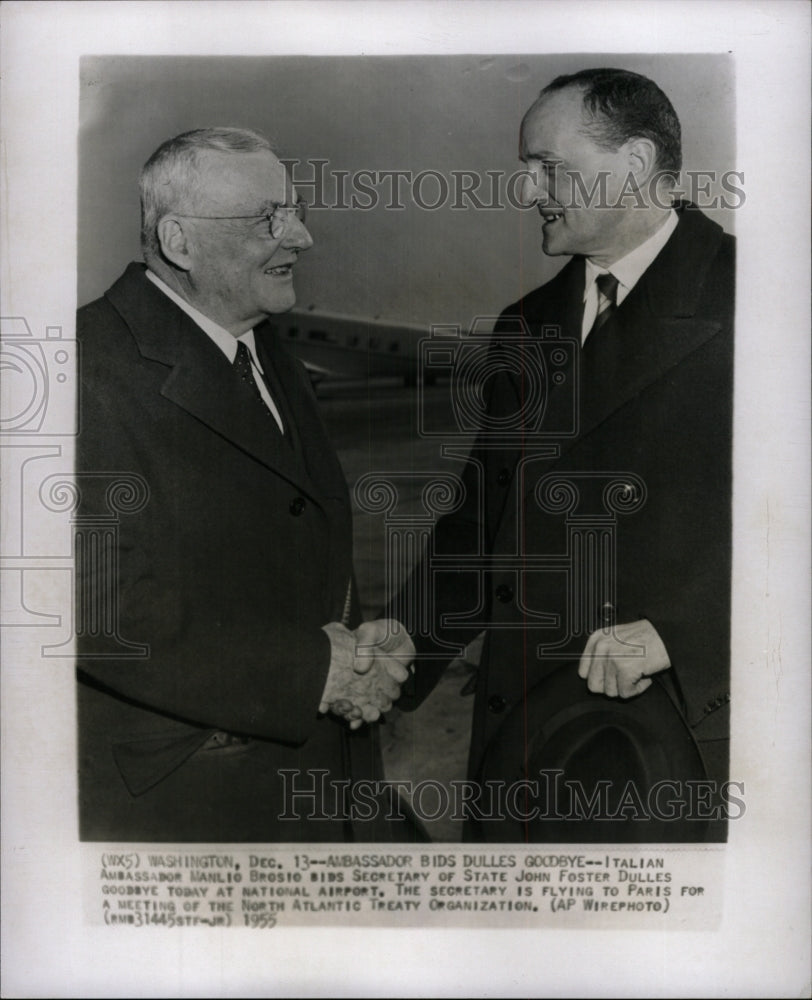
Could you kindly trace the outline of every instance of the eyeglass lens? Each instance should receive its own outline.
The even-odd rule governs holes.
[[[295,216],[300,223],[304,224],[306,217],[306,202],[300,201],[293,205],[276,206],[270,220],[270,226],[271,236],[275,239],[281,238],[289,228],[291,216]]]

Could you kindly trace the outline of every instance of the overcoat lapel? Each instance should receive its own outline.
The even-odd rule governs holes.
[[[650,385],[664,376],[721,329],[720,323],[695,319],[696,308],[710,264],[718,251],[723,231],[696,211],[687,207],[681,210],[681,220],[672,237],[608,322],[596,334],[589,336],[581,353],[581,421],[578,438],[585,437],[601,426],[614,412],[636,398]],[[562,447],[562,455],[569,451],[575,441]]]
[[[696,307],[709,269],[721,242],[723,230],[689,205],[679,206],[680,222],[670,240],[608,322],[596,334],[589,337],[579,355],[578,390],[578,433],[575,437],[557,439],[561,454],[550,464],[551,469],[588,435],[596,431],[620,408],[633,400],[721,330],[720,323],[695,319]],[[531,304],[525,317],[534,337],[542,336],[545,326],[559,325],[563,336],[579,339],[583,303],[584,261],[575,257],[539,295],[537,310]],[[544,424],[554,430],[568,401],[569,387],[553,390]],[[521,387],[513,378],[515,398],[520,399]]]
[[[583,310],[584,260],[576,257],[546,286],[502,314],[493,339],[498,342],[500,326],[513,330],[515,324],[509,321],[514,317],[520,317],[530,331],[531,337],[547,339],[554,329],[560,331],[559,336],[570,340],[575,350],[579,350],[581,321]],[[496,391],[504,396],[496,405],[505,413],[521,412],[528,389],[515,374],[506,372],[506,377]],[[556,395],[549,383],[545,388],[545,392],[550,393],[550,406],[554,401],[552,397]],[[542,430],[552,425],[546,416]],[[533,437],[532,428],[528,428],[526,434],[529,439]],[[566,371],[568,379],[572,372]]]
[[[553,337],[568,339],[569,363],[565,371],[565,394],[554,391],[550,366],[546,372],[548,380],[542,391],[547,395],[543,418],[539,427],[534,414],[528,410],[529,418],[527,428],[512,427],[499,442],[489,435],[486,439],[489,464],[497,464],[508,474],[515,476],[523,458],[531,459],[542,453],[550,454],[552,448],[560,445],[560,439],[548,433],[549,428],[566,425],[572,421],[571,396],[566,396],[579,360],[580,344],[574,333],[581,325],[584,261],[578,257],[571,261],[550,283],[506,310],[501,316],[492,339],[496,343],[505,332],[512,333],[518,329],[517,319],[521,319],[529,330],[531,338],[549,339],[545,352],[549,358]],[[528,374],[522,378],[503,368],[500,378],[496,379],[489,411],[501,417],[524,412],[532,387],[527,384]],[[494,476],[488,476],[486,480],[488,518],[486,531],[491,542],[498,528],[503,510],[512,492],[499,484]]]
[[[161,395],[197,418],[222,437],[275,471],[311,497],[317,498],[321,492],[276,427],[233,373],[226,357],[191,319],[146,278],[143,265],[131,264],[123,276],[106,294],[129,327],[143,356],[172,368],[160,388]],[[307,439],[306,428],[301,428],[302,438]]]
[[[665,375],[685,358],[720,330],[720,325],[714,322],[679,319],[661,319],[633,314],[631,307],[626,316],[613,318],[600,329],[601,345],[587,345],[582,354],[581,378],[582,383],[579,441],[599,428],[619,409],[636,398],[649,386]],[[562,458],[573,447],[576,441],[569,441],[562,446]]]

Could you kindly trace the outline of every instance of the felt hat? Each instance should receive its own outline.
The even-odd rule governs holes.
[[[605,843],[700,842],[705,839],[713,805],[702,757],[686,721],[663,684],[655,677],[648,690],[629,700],[591,693],[571,662],[554,670],[512,709],[486,750],[480,775],[483,791],[498,797],[498,808],[485,811],[476,822],[479,837],[491,842]]]

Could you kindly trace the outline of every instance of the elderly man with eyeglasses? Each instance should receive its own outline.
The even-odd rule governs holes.
[[[82,353],[77,475],[78,494],[76,570],[80,833],[83,840],[185,842],[407,840],[417,835],[394,804],[366,798],[364,808],[353,808],[345,790],[382,778],[376,721],[398,696],[409,658],[389,634],[389,652],[357,657],[354,629],[360,620],[353,579],[351,511],[343,473],[322,425],[306,374],[275,339],[263,321],[294,306],[293,268],[313,242],[289,176],[263,135],[245,129],[217,128],[185,133],[162,144],[140,174],[143,264],[132,264],[103,297],[79,310],[77,331]],[[123,510],[99,547],[87,542],[87,524],[110,522],[110,490],[125,481],[139,498]]]

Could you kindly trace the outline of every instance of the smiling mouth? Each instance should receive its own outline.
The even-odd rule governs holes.
[[[288,276],[292,274],[293,262],[287,264],[265,269],[265,274],[277,276]]]
[[[546,226],[555,222],[559,220],[563,217],[563,212],[554,213],[552,212],[542,212],[543,226]]]

